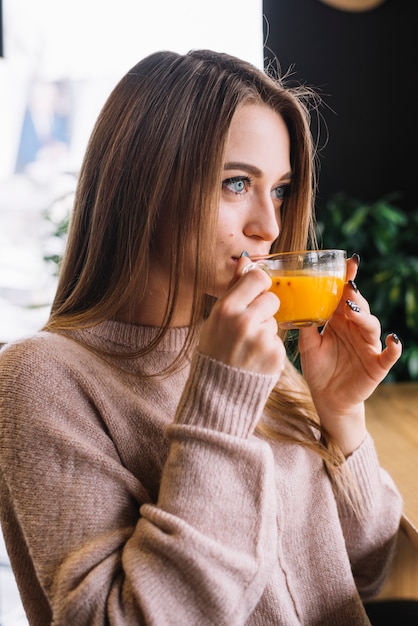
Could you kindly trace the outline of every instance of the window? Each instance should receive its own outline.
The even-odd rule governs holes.
[[[171,49],[181,53],[193,48],[211,48],[232,53],[262,67],[262,0],[212,0],[205,3],[194,0],[153,0],[146,5],[145,0],[120,0],[116,3],[97,0],[3,0],[4,58],[0,60],[0,134],[1,138],[0,165],[0,344],[17,339],[38,329],[46,320],[56,284],[56,265],[53,257],[62,253],[64,242],[58,230],[70,209],[80,164],[91,128],[106,97],[119,78],[143,56],[158,49]],[[23,626],[27,624],[7,558],[4,545],[0,538],[0,623],[4,626]]]

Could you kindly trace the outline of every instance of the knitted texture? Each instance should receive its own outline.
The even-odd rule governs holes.
[[[156,375],[174,361],[186,339],[187,329],[171,329],[157,349],[140,359],[122,361],[98,355],[70,337],[46,332],[10,345],[0,351],[0,485],[1,523],[10,559],[31,626],[186,626],[297,626],[361,626],[369,623],[361,601],[377,592],[388,569],[401,513],[401,499],[389,476],[380,468],[370,436],[347,462],[364,501],[364,514],[359,520],[343,499],[336,498],[320,457],[300,446],[261,439],[253,433],[276,379],[229,367],[196,352],[187,364],[168,376]],[[156,329],[106,322],[75,336],[98,349],[133,350],[149,344]]]

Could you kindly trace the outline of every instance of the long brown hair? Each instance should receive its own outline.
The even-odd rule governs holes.
[[[67,245],[55,298],[45,330],[57,332],[86,327],[114,317],[121,307],[135,300],[139,303],[145,295],[152,253],[158,239],[162,222],[168,220],[172,237],[170,286],[164,323],[154,341],[143,352],[153,349],[167,331],[175,309],[188,245],[193,240],[195,253],[195,300],[191,314],[189,343],[196,326],[203,318],[206,304],[205,297],[209,279],[206,269],[212,254],[226,144],[231,120],[238,107],[251,102],[266,104],[282,116],[289,132],[291,149],[292,189],[283,206],[280,235],[272,250],[301,250],[314,241],[313,194],[315,185],[314,152],[311,135],[308,103],[311,93],[303,87],[287,88],[279,77],[270,76],[246,62],[229,55],[207,51],[192,51],[184,56],[169,51],[152,54],[133,67],[117,84],[104,106],[93,130],[81,169]],[[289,363],[280,385],[272,393],[267,409],[275,419],[272,427],[263,426],[265,433],[315,449],[331,468],[338,466],[338,454],[326,444],[307,386]]]
[[[117,311],[135,297],[138,302],[145,293],[152,249],[159,235],[159,226],[162,220],[169,220],[172,239],[171,286],[165,325],[169,325],[176,302],[176,296],[188,242],[196,240],[196,299],[191,321],[191,326],[200,318],[208,279],[205,269],[212,254],[225,146],[232,117],[239,106],[252,101],[265,103],[281,114],[287,125],[291,140],[292,192],[284,205],[281,234],[274,248],[286,250],[299,249],[305,246],[312,227],[312,150],[308,111],[296,90],[286,90],[283,85],[248,63],[225,54],[208,51],[194,51],[184,55],[168,52],[155,53],[141,61],[122,78],[105,103],[91,136],[81,169],[65,255],[47,329],[56,330],[90,325],[113,317]]]

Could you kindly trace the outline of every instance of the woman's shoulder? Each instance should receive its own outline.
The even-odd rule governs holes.
[[[6,345],[0,352],[0,419],[25,420],[28,415],[33,416],[51,415],[57,410],[61,413],[78,406],[85,409],[86,403],[93,407],[99,397],[99,391],[105,393],[112,388],[113,372],[107,371],[104,365],[104,361],[80,342],[60,333],[41,332]]]
[[[56,369],[72,369],[73,365],[85,363],[88,357],[89,350],[80,343],[65,335],[51,332],[40,331],[32,335],[6,344],[0,351],[0,381],[7,381],[13,384],[13,380],[22,382],[24,380],[28,384],[34,383],[36,379],[52,377]]]
[[[61,356],[63,359],[68,353],[85,351],[85,348],[78,342],[74,341],[71,337],[58,333],[43,331],[38,331],[32,335],[18,339],[4,345],[0,351],[0,366],[10,361],[21,360],[32,362],[46,355],[54,358]]]

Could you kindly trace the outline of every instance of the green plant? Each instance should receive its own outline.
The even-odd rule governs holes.
[[[391,332],[396,332],[403,343],[403,353],[400,360],[387,377],[387,381],[418,379],[418,248],[417,244],[418,226],[418,211],[405,212],[394,204],[394,198],[385,198],[372,203],[366,203],[338,194],[329,201],[317,214],[317,233],[321,247],[337,247],[346,249],[349,254],[356,252],[362,257],[356,283],[369,302],[372,311],[380,320],[382,327],[382,337]]]

